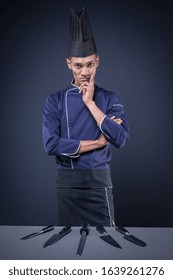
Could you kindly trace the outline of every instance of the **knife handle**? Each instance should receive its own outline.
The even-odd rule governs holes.
[[[54,229],[54,225],[50,225],[46,227],[41,230],[41,233],[45,233]]]
[[[129,235],[130,234],[124,227],[117,225],[116,224],[115,228],[117,231],[125,235]]]
[[[96,229],[100,234],[107,233],[103,226],[102,225],[98,225],[97,224]]]
[[[59,234],[63,234],[62,235],[67,233],[71,231],[71,226],[67,225],[69,226],[64,227],[59,233]]]
[[[83,222],[82,228],[80,230],[80,234],[83,234],[81,233],[86,232],[86,235],[88,235],[90,227],[90,225],[89,224],[85,222],[84,224]]]

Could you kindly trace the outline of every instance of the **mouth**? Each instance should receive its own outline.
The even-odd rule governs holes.
[[[90,79],[88,78],[81,78],[80,81],[85,82],[85,81],[89,82]]]

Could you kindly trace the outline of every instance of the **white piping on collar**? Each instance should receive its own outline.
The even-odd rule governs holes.
[[[79,87],[77,86],[73,83],[74,81],[73,79],[71,82],[71,85],[79,90]]]

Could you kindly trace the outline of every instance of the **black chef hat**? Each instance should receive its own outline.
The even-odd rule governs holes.
[[[68,52],[68,56],[71,57],[86,57],[94,54],[98,52],[97,51],[94,38],[92,32],[88,15],[85,7],[78,13],[72,9],[70,9],[70,22],[69,33]]]

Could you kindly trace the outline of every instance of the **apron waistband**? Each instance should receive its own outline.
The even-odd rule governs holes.
[[[57,169],[56,182],[56,186],[59,187],[100,187],[112,187],[112,182],[110,173],[110,169],[99,170],[71,169]]]

